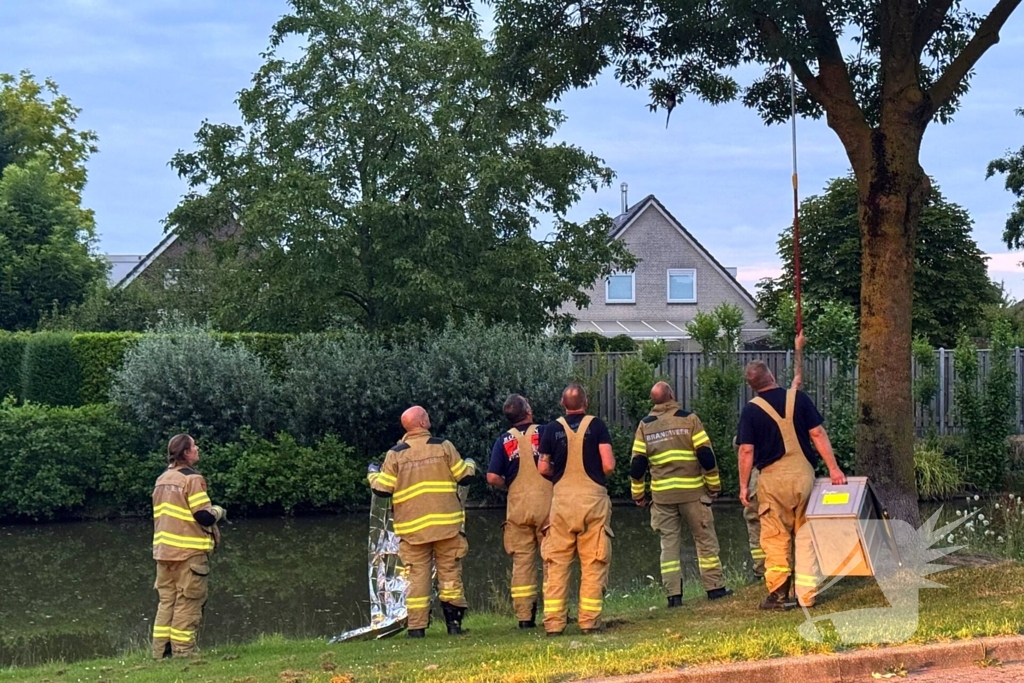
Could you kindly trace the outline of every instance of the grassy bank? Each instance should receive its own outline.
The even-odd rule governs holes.
[[[572,625],[561,638],[545,638],[543,631],[519,632],[510,617],[487,614],[471,615],[465,624],[471,632],[459,639],[445,637],[437,621],[424,641],[409,641],[403,638],[329,646],[323,640],[296,641],[270,636],[255,643],[206,649],[200,660],[152,662],[143,652],[113,659],[0,671],[0,682],[43,681],[172,683],[178,681],[205,681],[213,683],[347,683],[351,681],[498,681],[568,680],[605,675],[634,673],[699,664],[839,651],[843,648],[832,636],[817,644],[803,640],[795,629],[805,619],[801,611],[770,615],[755,609],[763,589],[756,585],[741,588],[734,597],[711,604],[697,597],[680,610],[665,611],[661,595],[652,589],[610,595],[605,605],[610,627],[601,635],[585,637]],[[934,577],[948,588],[922,591],[919,628],[912,642],[932,642],[982,636],[1024,633],[1024,565],[1006,563],[995,566],[949,570]],[[886,603],[873,581],[849,579],[831,590],[812,611],[814,615]]]

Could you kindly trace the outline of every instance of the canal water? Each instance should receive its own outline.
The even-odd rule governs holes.
[[[27,665],[57,659],[72,660],[113,654],[147,643],[156,605],[154,565],[151,558],[152,521],[135,520],[0,526],[0,665]],[[366,559],[368,519],[366,514],[280,519],[251,519],[232,522],[223,529],[223,545],[214,556],[210,595],[200,639],[204,646],[251,640],[262,634],[277,633],[292,637],[328,637],[365,624],[369,613]],[[464,581],[471,610],[487,608],[507,597],[510,561],[503,551],[500,526],[504,519],[504,509],[467,511],[467,532],[470,548],[464,567]],[[614,546],[609,587],[620,590],[658,579],[659,539],[649,526],[649,511],[623,505],[613,510]],[[724,503],[714,506],[722,559],[727,569],[740,570],[749,562],[745,527],[739,505]],[[687,577],[699,577],[691,541]]]

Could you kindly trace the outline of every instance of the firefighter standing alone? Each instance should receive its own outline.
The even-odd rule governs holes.
[[[503,526],[504,546],[507,553],[512,556],[511,595],[520,629],[535,628],[539,586],[537,580],[537,563],[542,536],[541,529],[550,512],[553,485],[539,474],[537,462],[541,432],[539,425],[533,423],[532,408],[524,397],[513,393],[504,403],[503,412],[512,427],[499,436],[493,447],[487,475],[488,483],[497,488],[507,488],[506,522]]]
[[[681,409],[670,386],[664,382],[658,382],[651,390],[651,399],[656,405],[638,425],[634,439],[630,469],[632,498],[641,506],[647,504],[645,478],[649,469],[651,477],[651,526],[661,536],[661,575],[670,608],[681,606],[681,537],[684,523],[688,526],[695,540],[699,570],[708,599],[713,600],[732,594],[724,585],[722,567],[711,504],[722,488],[716,461],[709,437],[697,416]]]
[[[468,482],[477,470],[472,460],[464,460],[450,442],[430,435],[430,418],[423,408],[414,406],[402,413],[401,424],[406,433],[400,442],[389,451],[379,472],[371,470],[367,478],[375,494],[393,499],[394,532],[400,537],[399,557],[409,573],[409,587],[406,602],[408,613],[408,638],[423,638],[428,625],[432,585],[431,566],[436,563],[439,596],[449,635],[462,634],[462,621],[467,607],[462,584],[462,561],[468,550],[468,544],[462,530],[465,518],[463,507],[457,493],[457,486]]]
[[[187,434],[180,434],[170,439],[168,446],[168,469],[157,479],[152,496],[154,524],[153,552],[157,573],[155,587],[159,596],[159,606],[154,622],[152,648],[154,658],[189,657],[196,653],[196,636],[208,594],[209,557],[219,540],[218,522],[226,517],[224,509],[211,503],[205,478],[192,468],[199,460],[199,450],[194,440]]]

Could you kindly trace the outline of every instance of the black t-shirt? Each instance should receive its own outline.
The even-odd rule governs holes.
[[[518,473],[520,456],[518,440],[509,431],[505,431],[498,438],[494,444],[492,449],[488,472],[504,477],[506,487],[511,485]],[[537,432],[533,435],[534,453],[530,454],[536,464],[537,448],[539,450],[540,438],[544,431],[544,425],[538,425]],[[521,432],[525,432],[531,425],[525,424],[517,427]]]
[[[747,403],[740,417],[737,442],[741,445],[754,445],[754,465],[761,470],[780,459],[786,453],[781,432],[776,422],[764,410],[752,403]],[[805,457],[815,466],[820,458],[812,448],[809,431],[823,423],[823,419],[810,397],[802,391],[797,391],[794,409],[794,426]],[[787,389],[777,387],[757,394],[763,399],[783,418],[787,417],[785,413]]]
[[[612,444],[611,435],[605,423],[596,416],[590,423],[585,433],[583,443],[583,462],[586,473],[595,482],[603,486],[607,484],[603,469],[599,448],[599,444]],[[545,426],[540,444],[540,454],[550,455],[550,463],[553,473],[549,480],[556,484],[564,474],[567,458],[567,436],[563,426],[556,421]],[[566,421],[573,430],[577,429],[585,416],[584,414],[574,414],[565,416]]]

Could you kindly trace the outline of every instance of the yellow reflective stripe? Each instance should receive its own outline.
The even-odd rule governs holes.
[[[584,611],[598,612],[602,611],[603,605],[603,599],[598,599],[582,598],[579,599],[579,610]]]
[[[526,586],[511,586],[510,593],[511,591],[511,597],[515,598],[522,597],[532,597],[537,595],[538,589],[537,585],[528,585]]]
[[[164,516],[170,517],[189,522],[195,522],[192,511],[169,503],[163,503],[153,507],[153,515],[154,519]]]
[[[407,609],[422,609],[429,606],[430,596],[424,597],[411,597],[406,599],[406,605]]]
[[[175,629],[170,627],[166,627],[166,632],[161,633],[161,635],[169,636],[169,639],[176,642],[191,642],[195,634],[195,631],[187,631]]]
[[[202,537],[182,536],[162,531],[154,534],[153,545],[166,545],[172,547],[187,549],[206,550],[213,550],[213,539],[209,537]]]
[[[407,522],[394,524],[394,530],[396,534],[400,536],[415,532],[429,527],[453,524],[461,524],[464,520],[464,511],[460,511],[452,513],[439,513],[426,515]]]
[[[451,466],[450,469],[455,479],[458,480],[462,478],[469,466],[462,459],[459,462]]]
[[[397,482],[397,478],[395,476],[382,472],[376,473],[375,479],[377,483],[383,486],[390,487],[394,487]]]
[[[649,457],[651,465],[661,465],[669,462],[682,461],[696,461],[696,458],[692,450],[675,449],[669,450]]]
[[[646,454],[646,449],[647,447],[645,442],[640,440],[634,440],[632,450],[634,453],[638,453],[642,455]]]
[[[453,481],[424,481],[393,493],[392,503],[400,503],[411,499],[423,494],[432,493],[454,493],[458,485]]]
[[[674,489],[696,489],[704,486],[703,477],[673,477],[675,478],[657,479],[652,479],[651,486],[651,491],[662,491]]]
[[[710,486],[720,486],[721,484],[720,475],[704,475],[704,479],[706,483]]]
[[[643,481],[639,481],[631,480],[631,492],[634,496],[638,495],[642,495],[645,491],[645,484]]]
[[[188,498],[188,503],[190,507],[194,509],[196,507],[211,502],[208,493],[205,491],[201,491],[195,494],[194,494]]]
[[[750,551],[752,558],[756,560],[761,560],[766,559],[766,553],[760,548],[752,548]]]
[[[661,571],[663,574],[666,573],[677,572],[681,570],[681,564],[679,560],[675,561],[665,562],[661,563]]]
[[[797,573],[795,576],[795,584],[799,586],[806,587],[816,588],[818,584],[818,580],[816,576]]]
[[[787,574],[791,573],[791,569],[787,567],[783,566],[773,566],[775,567],[770,567],[765,571],[769,572],[782,573]]]
[[[446,589],[439,592],[439,598],[445,601],[449,601],[461,598],[463,595],[462,589]]]
[[[153,637],[170,636],[170,626],[158,626],[154,625],[153,632]]]
[[[698,564],[701,569],[720,568],[721,564],[719,556],[710,556],[708,557],[698,557]]]
[[[559,611],[564,609],[564,599],[552,600],[544,599],[544,611],[546,612]]]
[[[380,473],[376,472],[372,472],[367,474],[367,479],[372,486],[380,476]]]
[[[695,448],[701,445],[710,441],[710,440],[705,431],[703,430],[693,436],[692,441]]]

